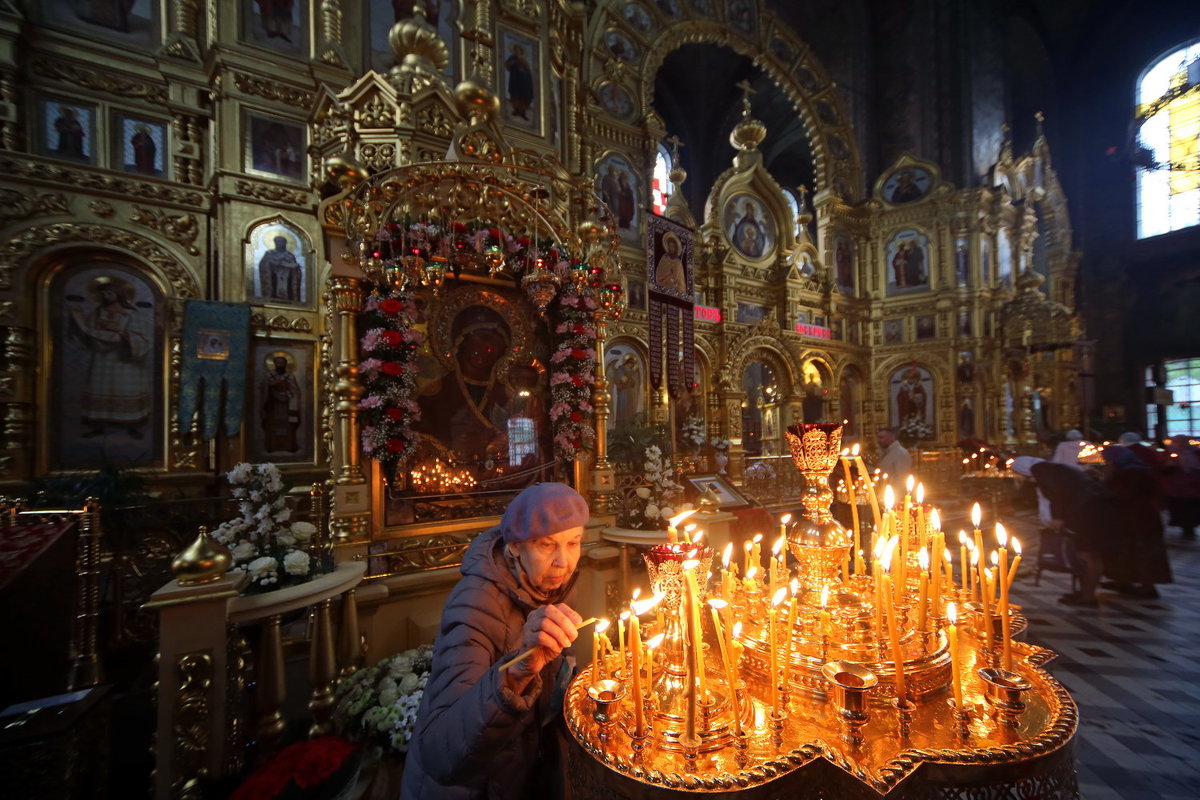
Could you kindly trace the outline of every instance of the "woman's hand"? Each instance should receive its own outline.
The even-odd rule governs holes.
[[[504,674],[506,683],[514,692],[520,694],[532,679],[548,663],[556,657],[577,638],[578,632],[576,627],[583,619],[578,613],[565,604],[540,606],[530,613],[523,627],[519,652],[533,648],[530,656],[507,670]]]

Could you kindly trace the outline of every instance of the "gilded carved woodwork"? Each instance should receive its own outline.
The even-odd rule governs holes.
[[[71,213],[69,198],[58,192],[37,192],[36,190],[26,193],[8,189],[0,189],[0,218],[11,220],[27,219],[37,216],[66,215]]]
[[[132,178],[67,167],[57,163],[8,156],[0,158],[0,173],[11,178],[21,178],[41,183],[60,184],[107,193],[117,197],[154,201],[176,206],[182,206],[203,211],[207,210],[209,195],[200,191],[181,189],[158,182],[143,181]]]
[[[17,232],[0,244],[0,289],[12,288],[12,274],[17,265],[26,263],[32,255],[49,247],[62,244],[107,245],[128,251],[144,259],[160,270],[171,285],[173,294],[180,298],[193,298],[199,296],[198,286],[191,273],[163,247],[134,233],[105,225],[85,223],[59,223],[28,228]]]
[[[310,108],[315,98],[314,92],[308,90],[281,84],[273,78],[266,78],[232,70],[233,83],[239,92],[276,102],[294,108]]]
[[[190,255],[200,255],[200,250],[194,244],[201,230],[197,219],[193,214],[171,215],[164,212],[135,205],[130,215],[130,222],[160,232],[167,238],[183,246]]]
[[[239,195],[252,199],[271,202],[298,208],[306,208],[312,205],[313,199],[312,192],[244,179],[240,179],[235,182],[235,190]]]
[[[174,797],[188,800],[201,798],[200,781],[209,774],[205,762],[211,742],[209,725],[212,712],[211,701],[211,690],[213,682],[213,659],[211,650],[207,649],[182,655],[176,661],[178,688],[172,715],[172,792]]]
[[[100,70],[91,65],[80,65],[57,56],[48,56],[38,55],[31,60],[31,68],[35,74],[73,84],[99,93],[129,98],[138,98],[155,105],[166,105],[169,98],[167,87]]]
[[[282,313],[269,316],[263,312],[253,312],[250,318],[250,324],[253,331],[279,331],[309,333],[313,330],[312,322],[306,317],[291,317]]]

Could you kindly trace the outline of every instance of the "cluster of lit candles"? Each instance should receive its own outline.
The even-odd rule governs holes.
[[[440,458],[434,458],[430,463],[416,465],[411,471],[409,480],[412,489],[420,494],[437,493],[446,493],[476,487],[476,481],[470,470],[449,465]]]
[[[856,452],[844,451],[841,458],[846,480],[857,498],[860,477],[876,532],[868,572],[857,503],[851,503],[853,550],[841,563],[841,572],[821,587],[819,608],[810,599],[801,604],[800,583],[786,564],[790,515],[783,515],[764,570],[762,533],[745,542],[741,567],[735,560],[733,542],[724,547],[719,574],[707,599],[721,672],[718,676],[734,709],[738,708],[738,689],[744,679],[743,652],[765,641],[767,702],[773,723],[786,718],[796,635],[801,632],[820,642],[823,659],[830,643],[847,630],[836,625],[829,595],[853,586],[873,615],[876,662],[892,662],[897,702],[910,706],[902,638],[906,629],[918,631],[925,647],[944,631],[950,660],[952,689],[957,708],[963,708],[963,657],[959,650],[960,626],[971,625],[986,648],[998,644],[997,665],[1012,671],[1010,590],[1021,560],[1021,544],[997,522],[994,548],[986,553],[978,502],[971,508],[972,534],[959,531],[959,579],[956,583],[953,559],[936,509],[925,505],[923,486],[910,477],[899,503],[891,486],[886,486],[880,503],[872,477]],[[615,623],[602,619],[595,629],[596,679],[620,675],[632,694],[633,736],[636,741],[648,734],[644,697],[653,694],[655,655],[664,642],[664,590],[642,599],[637,590]],[[702,640],[702,589],[707,589],[713,573],[700,574],[704,532],[693,525],[679,528],[691,511],[672,518],[666,547],[679,555],[681,571],[680,603],[670,613],[677,613],[686,672],[683,734],[678,741],[686,748],[699,743],[696,732],[698,704],[711,703]],[[645,639],[641,617],[657,610],[656,634]],[[741,714],[731,713],[734,733],[743,735]],[[761,624],[762,635],[744,639],[744,631]],[[797,619],[803,605],[805,618]]]

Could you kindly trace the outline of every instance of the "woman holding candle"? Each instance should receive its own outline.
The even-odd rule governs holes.
[[[589,510],[582,496],[564,484],[544,483],[526,488],[507,508],[500,525],[476,537],[463,557],[462,578],[452,591],[442,615],[429,681],[422,699],[404,771],[402,798],[468,798],[534,796],[545,793],[542,772],[552,768],[554,732],[546,723],[557,718],[554,712],[572,672],[562,652],[575,640],[581,617],[569,605]],[[499,666],[530,647],[533,654],[501,673]]]

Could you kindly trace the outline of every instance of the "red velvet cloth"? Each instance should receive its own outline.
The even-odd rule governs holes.
[[[3,589],[32,564],[66,532],[75,524],[74,520],[69,521],[0,527],[0,589]]]

